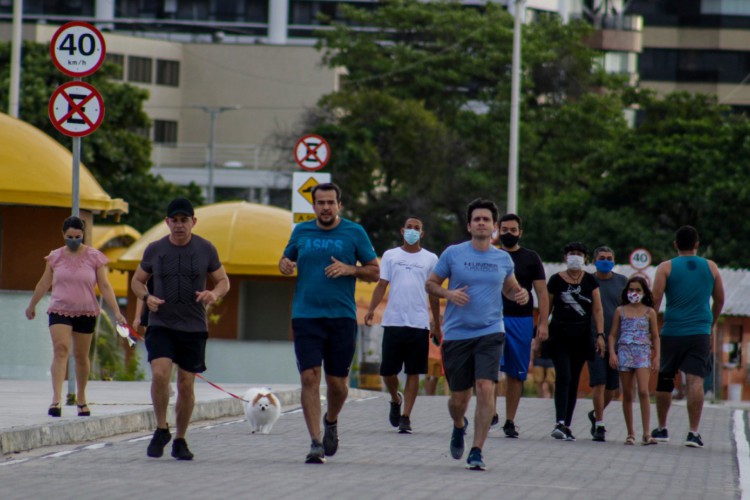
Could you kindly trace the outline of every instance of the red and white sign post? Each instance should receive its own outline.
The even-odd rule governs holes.
[[[88,76],[97,71],[104,61],[106,53],[106,44],[100,31],[92,25],[82,22],[70,22],[60,27],[52,37],[50,45],[50,55],[55,66],[63,73],[74,78],[74,81],[63,84],[54,91],[49,102],[49,117],[54,127],[63,134],[72,137],[73,168],[72,191],[72,213],[75,217],[80,215],[79,190],[81,138],[95,131],[103,121],[105,108],[102,97],[94,87],[81,81],[82,77]]]
[[[305,171],[293,173],[292,188],[292,210],[293,214],[292,229],[298,224],[315,218],[312,194],[312,189],[318,184],[331,182],[331,174],[318,172],[325,167],[330,158],[330,147],[326,140],[318,135],[308,134],[298,140],[294,148],[295,162]]]
[[[100,31],[92,25],[82,22],[70,22],[60,27],[51,38],[50,52],[53,63],[63,73],[74,78],[74,81],[63,84],[54,91],[51,97],[48,110],[50,119],[54,127],[63,134],[72,137],[72,216],[80,216],[80,192],[79,188],[80,170],[81,137],[94,132],[102,122],[104,115],[104,102],[98,91],[92,86],[81,81],[82,77],[88,76],[97,71],[104,61],[106,53],[106,44]],[[68,385],[67,404],[76,404],[74,363],[71,355],[68,365]]]

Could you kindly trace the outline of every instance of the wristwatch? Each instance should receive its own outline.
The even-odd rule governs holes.
[[[603,338],[604,334],[605,333],[599,333],[595,334],[598,336],[602,336]]]

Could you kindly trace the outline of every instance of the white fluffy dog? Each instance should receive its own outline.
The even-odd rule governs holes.
[[[258,432],[264,434],[268,434],[279,417],[281,412],[281,404],[275,395],[267,388],[251,388],[245,393],[244,399],[248,402],[244,403],[246,420],[250,424],[253,433]]]

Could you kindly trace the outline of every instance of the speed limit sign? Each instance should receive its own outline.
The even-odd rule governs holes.
[[[97,71],[104,61],[106,53],[106,44],[100,31],[91,24],[76,21],[67,23],[59,28],[52,37],[50,45],[50,52],[53,62],[58,69],[65,74],[72,77],[82,77],[90,75]]]
[[[637,248],[631,253],[630,258],[630,263],[631,267],[637,270],[641,270],[645,269],[650,266],[651,262],[651,255],[649,251],[644,248]]]

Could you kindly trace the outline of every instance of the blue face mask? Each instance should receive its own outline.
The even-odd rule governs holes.
[[[614,261],[604,260],[596,260],[595,265],[597,271],[603,274],[607,274],[612,271],[614,265]]]
[[[404,239],[407,244],[413,245],[419,241],[421,235],[420,231],[413,229],[404,229]]]

